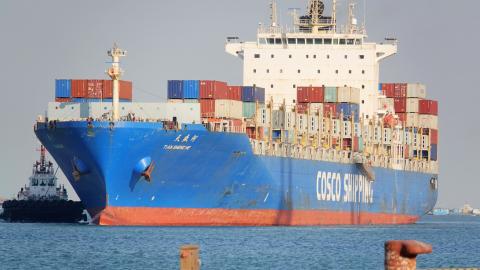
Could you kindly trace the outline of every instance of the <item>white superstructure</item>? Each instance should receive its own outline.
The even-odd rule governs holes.
[[[378,86],[379,80],[379,64],[381,60],[397,52],[396,40],[390,40],[387,45],[364,41],[367,36],[363,26],[359,26],[353,14],[354,4],[349,4],[349,13],[347,26],[337,29],[336,14],[336,0],[333,1],[332,15],[328,17],[322,16],[324,7],[321,0],[309,0],[307,15],[298,17],[294,12],[294,26],[291,28],[279,27],[276,21],[276,3],[272,1],[272,23],[268,26],[259,26],[256,41],[248,42],[240,42],[238,38],[228,38],[225,48],[227,52],[243,60],[243,84],[264,87],[266,91],[266,99],[273,98],[275,103],[282,103],[284,99],[287,104],[295,104],[297,86],[350,86],[361,89],[360,113],[373,116],[377,109]]]
[[[68,198],[66,189],[62,186],[57,186],[57,178],[55,174],[52,162],[46,160],[45,155],[46,155],[46,151],[43,145],[41,147],[41,156],[40,161],[35,162],[33,166],[32,176],[29,179],[29,185],[22,188],[19,192],[17,196],[17,200],[67,200]]]

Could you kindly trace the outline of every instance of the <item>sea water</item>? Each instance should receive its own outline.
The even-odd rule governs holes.
[[[456,216],[427,216],[416,224],[397,226],[359,226],[299,227],[105,227],[90,225],[0,223],[0,269],[179,269],[179,247],[185,244],[196,244],[200,246],[201,269],[383,269],[384,257],[384,241],[392,239],[416,239],[433,245],[433,254],[418,256],[417,263],[419,268],[458,267],[480,267],[480,217]]]

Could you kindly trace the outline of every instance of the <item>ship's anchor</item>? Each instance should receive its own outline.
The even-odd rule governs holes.
[[[152,162],[143,173],[140,174],[145,178],[146,181],[150,182],[151,180],[151,173],[152,173],[155,166],[153,160]]]

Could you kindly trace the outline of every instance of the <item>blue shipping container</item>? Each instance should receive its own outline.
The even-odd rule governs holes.
[[[199,81],[197,80],[184,80],[183,83],[183,98],[186,99],[198,99],[199,97]]]
[[[260,103],[265,103],[265,90],[264,88],[249,86],[243,86],[242,89],[242,101],[247,102],[254,102],[258,101]]]
[[[168,99],[183,99],[183,81],[181,80],[169,80],[168,82],[168,86],[167,95]]]
[[[280,139],[281,135],[281,130],[272,130],[272,138],[275,139]]]
[[[71,97],[71,80],[60,79],[56,79],[58,80],[55,80],[55,97],[58,98],[67,98]]]
[[[349,120],[353,112],[354,116],[354,122],[358,122],[359,120],[359,104],[345,103],[340,103],[338,104],[337,105],[337,109],[336,109],[338,116],[342,111],[343,113],[344,119],[348,119]]]
[[[433,160],[437,160],[438,150],[438,145],[436,144],[431,144],[430,153],[430,159]]]

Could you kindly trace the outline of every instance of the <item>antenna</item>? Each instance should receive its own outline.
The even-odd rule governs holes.
[[[333,32],[336,33],[336,10],[337,0],[333,0],[332,9],[332,18],[333,28]]]
[[[112,121],[118,121],[119,117],[119,81],[123,73],[123,70],[121,70],[119,65],[120,61],[120,57],[123,57],[127,55],[127,51],[123,50],[118,47],[115,42],[111,50],[107,51],[108,56],[112,57],[112,66],[108,69],[107,73],[112,80],[113,89],[112,108]]]
[[[277,8],[276,1],[274,0],[272,0],[270,4],[271,12],[271,25],[272,27],[276,27],[277,25]]]

